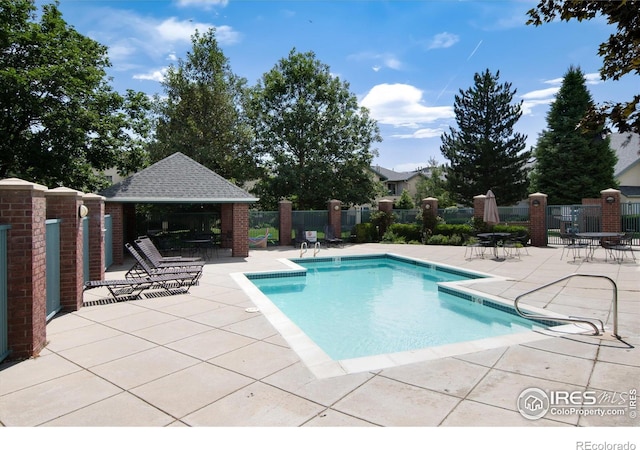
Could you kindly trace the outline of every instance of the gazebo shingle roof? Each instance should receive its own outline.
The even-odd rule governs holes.
[[[201,164],[181,153],[177,152],[157,162],[126,179],[100,192],[107,202],[134,203],[253,203],[259,200]]]

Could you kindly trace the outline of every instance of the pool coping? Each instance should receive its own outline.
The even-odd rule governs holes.
[[[530,331],[420,349],[342,360],[335,360],[330,357],[290,319],[252,282],[248,276],[278,274],[291,274],[305,272],[307,269],[297,264],[290,258],[281,258],[276,260],[284,265],[283,270],[277,270],[231,273],[231,277],[246,294],[264,316],[274,327],[296,353],[315,377],[321,379],[368,371],[375,371],[397,366],[465,354],[490,349],[543,340],[561,333],[581,333],[585,330],[573,324],[564,324],[546,328],[542,325],[535,327]],[[399,255],[392,253],[376,253],[350,256],[366,258],[387,256],[401,260],[414,262],[420,265],[430,265],[446,268],[456,272],[478,275],[475,279],[437,283],[439,286],[471,296],[472,301],[490,301],[513,310],[513,303],[503,298],[472,289],[468,285],[478,283],[487,283],[508,280],[509,278],[424,260]],[[551,316],[548,311],[531,306],[521,307],[524,312],[545,316],[551,320],[568,316],[555,313]]]

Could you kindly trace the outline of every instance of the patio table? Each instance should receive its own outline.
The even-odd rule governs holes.
[[[575,236],[580,239],[584,239],[589,241],[589,253],[586,259],[592,260],[596,249],[600,247],[603,239],[612,238],[620,238],[624,236],[624,233],[614,232],[583,232],[581,233],[575,233]]]
[[[499,258],[498,253],[498,243],[500,240],[511,236],[511,233],[503,232],[492,232],[490,233],[478,233],[477,236],[488,239],[492,242],[494,250],[494,259],[497,261],[502,261],[506,258]]]

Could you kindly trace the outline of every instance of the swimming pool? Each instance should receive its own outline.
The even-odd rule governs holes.
[[[458,288],[466,282],[493,278],[488,275],[389,254],[362,256],[351,256],[289,260],[290,271],[245,274],[260,294],[253,290],[252,299],[279,330],[286,323],[284,337],[290,342],[299,340],[297,347],[321,356],[321,360],[339,362],[343,368],[347,361],[367,360],[367,364],[384,365],[381,359],[401,360],[405,357],[432,349],[529,332],[535,328],[558,324],[550,322],[539,323],[521,318],[508,304],[471,295]]]

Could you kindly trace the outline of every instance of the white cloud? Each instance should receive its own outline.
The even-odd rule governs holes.
[[[449,106],[441,107],[427,106],[423,103],[421,90],[413,86],[405,84],[381,84],[373,87],[362,99],[361,105],[369,109],[372,115],[379,123],[401,127],[420,128],[420,124],[431,123],[440,120],[446,120],[454,117],[453,107]]]
[[[372,68],[375,72],[380,71],[382,67],[385,67],[396,70],[400,70],[402,67],[402,63],[394,54],[388,53],[360,52],[362,53],[349,55],[348,59],[359,61],[373,61],[377,63]]]
[[[168,68],[161,68],[163,69],[156,70],[143,74],[134,74],[132,79],[147,80],[160,82],[164,81],[165,76]]]
[[[397,172],[412,172],[420,168],[430,167],[432,165],[428,162],[416,162],[414,163],[405,163],[394,166],[392,170],[396,171]]]
[[[435,35],[430,41],[428,45],[428,49],[433,49],[448,48],[456,44],[460,40],[459,36],[448,32],[444,32]]]
[[[558,87],[548,88],[539,90],[535,90],[521,95],[524,100],[534,100],[545,99],[556,95],[560,88]]]
[[[443,130],[439,128],[421,128],[411,133],[405,134],[394,134],[390,136],[394,138],[405,139],[425,139],[430,138],[439,137],[443,134]]]
[[[210,9],[214,6],[220,6],[224,7],[228,4],[228,0],[178,0],[177,4],[182,7],[193,6],[200,7],[206,10]]]
[[[584,75],[585,77],[586,84],[590,85],[594,85],[602,83],[603,81],[601,77],[600,73],[589,73]]]

